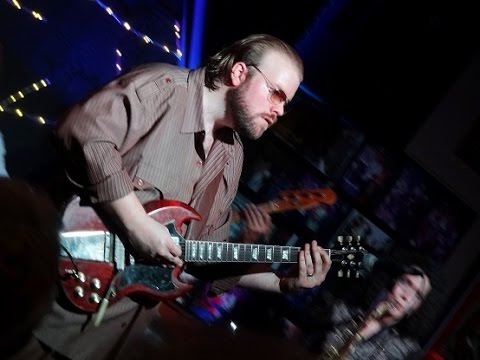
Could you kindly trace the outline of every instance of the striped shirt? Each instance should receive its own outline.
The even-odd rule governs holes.
[[[92,204],[116,200],[135,190],[142,203],[159,198],[181,200],[196,209],[201,209],[203,200],[214,195],[214,200],[207,213],[200,213],[206,222],[203,227],[187,233],[189,238],[222,241],[228,237],[230,223],[229,218],[231,204],[237,192],[243,163],[243,147],[239,135],[231,129],[226,129],[215,141],[206,160],[196,144],[205,134],[202,103],[202,91],[204,80],[204,68],[192,71],[167,64],[148,64],[114,80],[84,102],[74,107],[57,129],[57,134],[66,156],[68,176],[83,188],[84,195]],[[221,172],[221,179],[213,189],[207,187]]]

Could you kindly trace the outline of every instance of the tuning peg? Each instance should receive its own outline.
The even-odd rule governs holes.
[[[337,276],[337,277],[342,278],[344,274],[343,275],[343,271],[341,268],[339,271],[338,269]]]
[[[357,245],[359,246],[361,241],[361,236],[359,235],[356,236]]]
[[[348,268],[346,277],[349,278],[350,278],[351,273],[350,275],[350,268],[349,270]]]
[[[350,246],[353,240],[353,237],[349,235],[348,237],[347,235],[347,239],[349,246]]]
[[[343,245],[343,236],[339,235],[338,237],[337,235],[337,240],[340,245]]]
[[[355,276],[357,279],[360,278],[360,271],[357,270]]]

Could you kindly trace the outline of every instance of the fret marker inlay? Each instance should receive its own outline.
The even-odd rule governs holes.
[[[268,248],[267,251],[267,258],[268,260],[272,260],[272,248]]]
[[[196,245],[194,242],[192,249],[192,258],[195,259],[196,259]]]

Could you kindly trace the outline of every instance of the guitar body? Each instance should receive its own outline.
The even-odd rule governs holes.
[[[178,280],[182,268],[169,269],[160,266],[138,265],[131,265],[123,271],[120,279],[116,279],[115,275],[119,273],[114,263],[77,259],[75,262],[79,273],[86,275],[79,278],[72,273],[72,263],[68,257],[61,257],[59,261],[60,278],[64,292],[69,301],[79,309],[91,313],[98,311],[100,301],[106,297],[111,305],[127,296],[144,301],[150,301],[157,302],[162,300],[178,298],[191,290],[191,285],[183,283]],[[116,289],[107,297],[109,289],[113,285]],[[100,285],[95,286],[96,282]]]
[[[59,264],[60,279],[63,291],[70,302],[81,310],[89,313],[98,311],[100,300],[107,299],[111,305],[126,296],[157,302],[161,300],[175,298],[191,290],[191,285],[180,282],[178,278],[182,270],[179,266],[173,269],[163,266],[157,262],[153,263],[137,263],[124,266],[123,270],[118,268],[118,262],[113,259],[95,260],[82,258],[82,254],[90,255],[85,251],[92,243],[83,243],[85,237],[91,236],[96,245],[107,247],[113,235],[108,230],[93,208],[80,206],[78,197],[66,207],[63,217],[64,227],[62,234],[62,245],[67,248],[67,252],[60,257]],[[200,215],[191,207],[181,202],[173,200],[157,200],[144,205],[145,209],[150,216],[161,223],[173,225],[178,232],[184,224],[192,220],[200,220]],[[120,242],[116,239],[118,247]]]

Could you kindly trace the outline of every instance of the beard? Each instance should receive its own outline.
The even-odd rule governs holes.
[[[264,133],[258,131],[253,117],[248,114],[248,109],[245,97],[245,88],[246,84],[244,83],[238,87],[227,92],[226,99],[227,110],[233,120],[234,128],[240,135],[253,140],[257,139]]]

